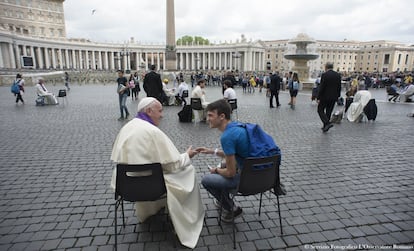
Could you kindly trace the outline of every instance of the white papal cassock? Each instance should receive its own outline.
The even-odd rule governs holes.
[[[171,219],[180,242],[185,246],[193,249],[196,245],[203,225],[204,215],[204,211],[201,199],[199,187],[196,178],[196,172],[187,153],[180,154],[169,138],[157,127],[146,121],[136,118],[126,124],[120,131],[113,146],[111,160],[117,163],[130,164],[140,164],[161,163],[163,169],[167,192],[167,199],[161,200],[154,202],[138,202],[135,204],[136,214],[139,222],[143,222],[150,216],[155,214],[163,207],[167,205]],[[111,187],[115,190],[116,173],[116,169],[114,169],[111,183]],[[146,191],[135,191],[141,193]]]
[[[365,90],[359,90],[355,95],[353,101],[350,106],[347,112],[347,119],[351,122],[359,122],[358,120],[363,112],[364,107],[366,106],[371,98],[371,94],[369,91]]]

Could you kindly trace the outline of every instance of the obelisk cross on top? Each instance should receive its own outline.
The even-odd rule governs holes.
[[[175,29],[175,25],[174,4],[174,0],[166,0],[166,55],[166,67],[165,67],[168,71],[172,71],[176,70],[176,48]]]

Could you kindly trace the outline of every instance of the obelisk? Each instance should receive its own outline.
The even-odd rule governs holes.
[[[166,0],[166,55],[165,53],[166,59],[166,64],[165,69],[169,71],[173,71],[176,70],[176,52],[175,25],[174,4],[174,0]]]

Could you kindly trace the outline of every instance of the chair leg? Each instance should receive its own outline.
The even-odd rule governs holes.
[[[117,215],[118,201],[116,201],[115,204],[115,233],[114,231],[115,235],[115,251],[117,251]]]
[[[263,193],[260,193],[260,197],[259,208],[259,217],[261,215],[261,211],[262,201],[262,197]]]
[[[277,195],[276,194],[277,198],[278,209],[279,217],[279,221],[281,233],[281,235],[283,235],[282,222],[281,213],[280,209],[279,196]]]
[[[232,220],[232,224],[233,238],[233,249],[236,249],[235,231],[235,226],[234,211],[234,200],[231,201],[233,201],[231,209]]]
[[[125,229],[125,222],[124,207],[124,202],[125,201],[121,200],[122,215],[123,221],[123,226]]]

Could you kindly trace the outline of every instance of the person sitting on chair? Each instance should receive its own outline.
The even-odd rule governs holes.
[[[181,101],[184,105],[184,107],[187,103],[188,94],[189,90],[188,85],[184,80],[182,77],[180,80],[180,83],[178,87],[177,99]],[[183,94],[185,90],[187,94],[187,97],[183,97]]]
[[[58,103],[58,102],[54,94],[48,91],[45,86],[44,83],[45,82],[43,78],[41,78],[38,80],[38,84],[36,84],[36,92],[38,96],[40,96],[44,97],[45,104],[53,105],[57,105]]]
[[[225,100],[236,99],[236,93],[234,89],[233,88],[232,82],[230,80],[226,80],[224,81],[223,82],[224,92],[223,97]]]
[[[350,122],[360,122],[362,119],[362,114],[365,106],[367,105],[371,98],[371,93],[367,90],[365,90],[365,84],[363,83],[359,85],[359,89],[356,93],[354,97],[353,101],[350,105],[348,110],[347,111],[347,117]]]
[[[230,121],[231,108],[227,101],[223,99],[211,103],[207,107],[207,117],[210,128],[216,128],[222,132],[222,135],[220,139],[222,150],[217,149],[213,150],[205,147],[200,147],[195,149],[201,153],[213,154],[224,159],[225,161],[225,168],[211,168],[210,173],[204,176],[201,183],[206,189],[210,193],[214,196],[214,204],[218,207],[222,206],[225,211],[221,219],[225,222],[231,222],[232,218],[231,210],[232,212],[233,210],[234,218],[239,217],[242,213],[242,208],[234,206],[234,202],[229,198],[229,191],[237,188],[240,180],[240,175],[237,170],[243,166],[243,159],[249,157],[249,151],[250,143],[246,129],[238,126],[231,126],[234,122]],[[223,195],[223,200],[221,199]]]
[[[185,246],[190,248],[194,248],[198,241],[203,225],[204,215],[204,209],[201,199],[199,186],[196,179],[196,170],[191,164],[191,159],[198,153],[190,146],[185,153],[180,154],[177,149],[167,135],[158,128],[162,115],[163,110],[160,102],[156,99],[152,97],[146,97],[141,100],[138,105],[138,112],[137,116],[126,124],[120,131],[114,143],[112,151],[111,160],[117,163],[139,165],[143,164],[158,163],[162,165],[167,193],[167,198],[161,199],[157,201],[143,202],[135,202],[136,215],[139,222],[143,222],[150,216],[155,215],[162,207],[167,207],[176,233],[181,243]],[[111,186],[114,190],[116,186],[116,167],[112,175]]]
[[[164,79],[162,84],[163,86],[163,91],[165,95],[165,103],[167,106],[174,105],[174,101],[175,97],[174,92],[174,88],[172,89],[168,88],[167,86],[169,82],[169,80],[168,79]]]
[[[408,99],[409,97],[414,95],[414,85],[410,82],[408,82],[403,90],[399,93],[400,101],[401,102],[408,102]]]
[[[201,102],[202,108],[205,109],[209,103],[209,102],[206,101],[206,97],[204,89],[205,89],[205,82],[206,82],[204,78],[200,78],[197,82],[197,86],[193,89],[191,96],[193,98],[200,98]],[[206,115],[204,110],[198,111],[199,113],[199,118],[203,121],[207,120],[206,119]]]

